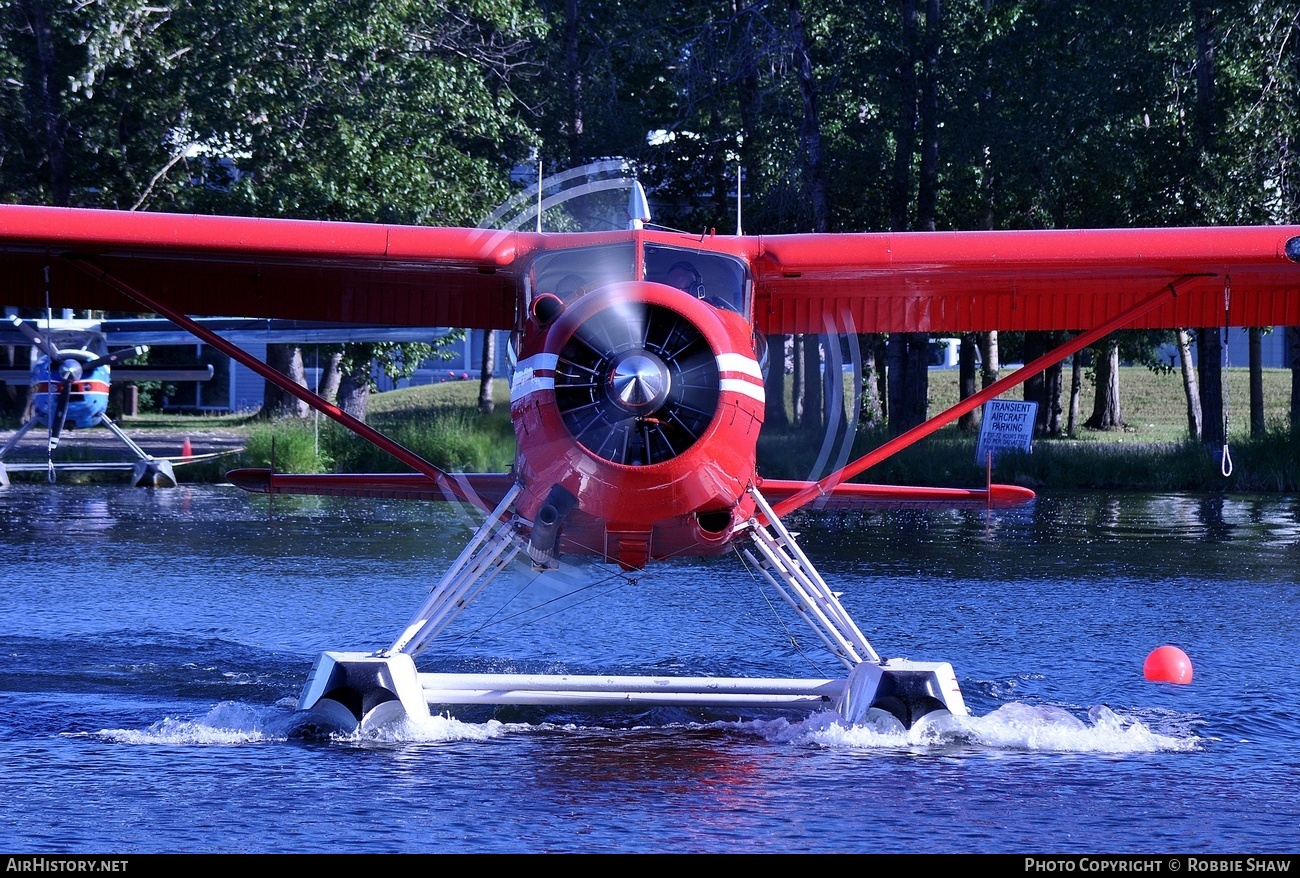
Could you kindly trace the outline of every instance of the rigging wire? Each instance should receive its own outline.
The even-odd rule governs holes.
[[[474,637],[486,630],[515,620],[545,608],[550,605],[607,584],[612,580],[623,580],[607,590],[591,595],[579,601],[558,607],[547,613],[521,623],[520,628],[544,621],[560,613],[606,596],[625,586],[634,584],[637,580],[620,570],[611,571],[610,575],[590,582],[572,591],[553,597],[538,604],[504,615],[506,608],[517,598],[540,580],[542,576],[551,571],[540,570],[529,578],[484,621],[473,629],[449,638],[448,642],[453,645],[452,654]]]
[[[47,428],[47,481],[53,484],[56,480],[56,471],[53,459],[53,446],[54,422],[56,406],[52,390],[53,369],[57,367],[55,360],[50,358],[45,385],[47,398],[46,406],[48,423]],[[47,316],[46,329],[46,340],[51,349],[55,349],[51,340],[52,332],[52,320],[50,267],[48,259],[44,266],[44,293]]]
[[[784,634],[786,640],[792,649],[820,676],[828,675],[804,648],[796,635],[790,628],[786,619],[782,617],[779,606],[773,602],[771,596],[754,570],[748,563],[738,545],[733,544],[732,551],[751,580],[776,622],[777,626]]]
[[[631,572],[613,568],[606,577],[590,581],[573,590],[508,614],[506,610],[514,601],[546,575],[556,573],[553,569],[536,571],[486,619],[471,630],[447,637],[444,642],[449,648],[449,655],[455,655],[475,637],[490,629],[512,622],[519,622],[517,631],[614,594],[625,587],[644,584],[639,571]],[[795,633],[791,631],[787,621],[781,618],[779,606],[775,605],[737,548],[733,546],[732,550],[739,558],[750,579],[758,585],[758,590],[789,645],[821,676],[827,675],[803,647]],[[711,619],[713,624],[726,624],[734,630],[744,630],[729,619]],[[687,546],[662,559],[667,560],[690,551]],[[559,602],[565,602],[543,614],[525,618]],[[587,592],[591,593],[582,599],[570,603],[568,599]]]
[[[1230,274],[1225,277],[1224,292],[1224,330],[1222,343],[1223,355],[1222,380],[1223,412],[1223,446],[1221,456],[1221,474],[1226,478],[1231,476],[1233,468],[1229,447],[1229,419],[1230,397],[1229,375],[1230,361],[1229,351],[1230,331],[1230,307],[1231,287]]]

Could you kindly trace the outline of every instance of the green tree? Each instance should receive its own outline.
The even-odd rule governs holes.
[[[354,343],[343,346],[342,355],[336,363],[340,376],[336,404],[348,414],[363,422],[367,419],[369,394],[376,389],[375,372],[379,371],[394,382],[410,377],[426,360],[443,360],[451,358],[446,345],[463,338],[463,331],[456,331],[439,339],[435,344],[414,342],[400,343],[396,342]]]
[[[531,72],[528,52],[543,33],[540,21],[509,0],[476,0],[458,5],[387,0],[269,0],[195,0],[174,13],[180,69],[187,105],[183,139],[192,146],[187,171],[208,183],[180,193],[201,208],[273,216],[467,225],[506,195],[506,170],[527,154],[531,137],[526,112],[511,89],[516,79]]]
[[[187,144],[184,175],[205,185],[167,190],[173,206],[250,215],[468,226],[506,196],[508,171],[530,148],[529,110],[516,95],[516,86],[537,70],[534,52],[545,31],[543,22],[515,0],[415,3],[398,0],[348,0],[342,3],[317,0],[194,0],[173,15],[179,78],[185,90],[187,110],[178,138]],[[433,351],[422,346],[357,344],[340,352],[339,406],[363,420],[374,368],[395,378],[406,377]]]
[[[126,208],[136,207],[177,146],[172,135],[184,111],[165,34],[172,24],[169,8],[136,0],[99,0],[89,3],[66,0],[3,0],[0,4],[0,199],[27,203]]]

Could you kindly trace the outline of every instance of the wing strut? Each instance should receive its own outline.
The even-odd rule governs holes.
[[[488,508],[484,501],[468,492],[444,471],[413,452],[304,387],[300,386],[278,371],[185,315],[141,292],[95,263],[82,257],[68,256],[66,260],[83,271],[143,305],[148,310],[161,315],[293,395],[407,465],[434,480],[442,487],[486,512]]]
[[[872,451],[777,504],[772,508],[777,516],[783,516],[828,494],[837,486],[904,449],[993,398],[1118,329],[1177,295],[1178,287],[1201,277],[1193,275],[1182,278],[1108,321],[1076,337],[932,418],[888,441]]]

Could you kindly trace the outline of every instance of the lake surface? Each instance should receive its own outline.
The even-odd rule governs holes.
[[[1300,499],[1114,495],[1048,496],[1012,512],[884,513],[791,517],[791,527],[879,653],[952,663],[973,716],[945,730],[907,736],[834,722],[834,717],[697,715],[673,710],[615,713],[473,709],[365,737],[322,739],[299,732],[292,706],[319,651],[386,647],[465,540],[468,524],[458,507],[383,501],[265,501],[219,485],[148,491],[121,486],[17,485],[0,492],[3,601],[0,605],[0,802],[0,848],[28,853],[270,852],[771,852],[1286,853],[1300,850],[1298,608]],[[781,623],[753,573],[735,558],[665,563],[631,576],[583,566],[538,582],[528,570],[501,577],[422,663],[471,670],[805,676],[839,673],[807,631]],[[1185,649],[1196,669],[1191,685],[1156,684],[1142,678],[1145,655],[1166,642]]]

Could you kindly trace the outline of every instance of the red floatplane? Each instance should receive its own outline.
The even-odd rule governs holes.
[[[1204,228],[752,236],[684,233],[650,227],[644,194],[633,184],[625,229],[579,233],[397,226],[0,205],[0,301],[13,306],[44,306],[47,278],[61,307],[156,312],[276,383],[409,465],[406,475],[290,475],[255,469],[231,472],[230,480],[249,491],[459,500],[481,509],[483,524],[390,645],[368,652],[325,652],[317,661],[298,704],[330,727],[362,728],[459,704],[672,705],[837,710],[848,723],[870,719],[907,726],[968,713],[953,668],[947,663],[881,658],[781,520],[796,509],[905,503],[1017,505],[1033,498],[1028,489],[994,484],[981,491],[865,485],[849,479],[1053,364],[1121,328],[1300,325],[1300,227]],[[843,666],[840,676],[806,679],[448,673],[417,669],[415,661],[516,554],[542,569],[581,556],[631,569],[682,555],[718,555],[739,549]],[[516,361],[510,387],[517,460],[509,473],[448,473],[285,378],[193,318],[211,314],[402,326],[443,326],[512,331]],[[764,418],[765,334],[1073,329],[1069,343],[818,481],[764,480],[756,469],[756,443]]]

